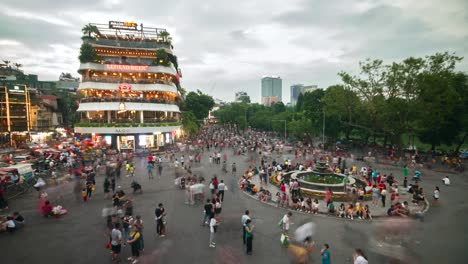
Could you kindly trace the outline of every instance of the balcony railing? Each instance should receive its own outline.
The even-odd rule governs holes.
[[[181,121],[176,118],[145,118],[143,123],[175,123]],[[136,125],[136,124],[140,124],[140,120],[139,117],[137,117],[133,119],[126,118],[114,119],[112,119],[110,124],[132,123]],[[90,119],[86,118],[82,118],[81,120],[80,118],[80,123],[84,123],[103,124],[109,124],[105,118],[96,118]]]
[[[114,83],[123,83],[123,82],[131,84],[161,84],[170,85],[174,84],[174,83],[170,81],[166,81],[155,79],[139,79],[135,81],[136,80],[130,79],[125,79],[123,80],[119,78],[98,77],[84,77],[82,82],[93,82]]]
[[[172,49],[172,45],[168,42],[162,42],[164,41],[157,42],[154,40],[134,40],[136,41],[128,40],[113,40],[104,38],[94,39],[86,38],[85,41],[92,44],[109,46],[120,47],[125,48],[123,47],[134,48],[156,49],[161,48]]]
[[[148,103],[169,104],[175,104],[176,102],[177,101],[166,100],[168,99],[152,98],[147,99],[149,98],[133,97],[135,98],[128,97],[124,98],[118,97],[86,97],[88,98],[84,98],[80,99],[80,103],[84,103],[103,102],[127,102],[144,103]]]
[[[149,123],[132,123],[127,121],[127,123],[79,123],[75,124],[75,127],[165,127],[178,126],[182,125],[182,123],[177,121],[178,122],[169,122]]]

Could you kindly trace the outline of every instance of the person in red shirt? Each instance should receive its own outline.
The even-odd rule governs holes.
[[[153,161],[153,156],[150,154],[148,157],[148,163],[152,163]]]
[[[378,185],[380,192],[384,189],[386,189],[386,185],[382,182],[381,181]]]
[[[42,208],[42,212],[45,217],[51,216],[52,214],[53,207],[51,203],[47,200]]]

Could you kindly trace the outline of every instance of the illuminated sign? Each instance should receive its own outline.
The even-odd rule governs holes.
[[[130,92],[131,90],[131,85],[127,83],[121,83],[119,86],[119,90],[122,92]]]
[[[115,29],[132,30],[137,30],[137,23],[133,22],[127,22],[113,21],[109,21],[109,28],[111,29]]]
[[[128,65],[110,64],[106,64],[106,69],[108,70],[112,70],[131,71],[147,71],[149,66],[145,65]]]
[[[8,86],[8,91],[11,93],[25,93],[26,87],[25,85],[8,85],[7,88]]]

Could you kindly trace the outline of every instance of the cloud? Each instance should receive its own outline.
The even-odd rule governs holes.
[[[137,5],[119,0],[42,1],[24,0],[4,0],[1,5],[0,58],[22,63],[26,72],[39,74],[41,79],[56,79],[61,72],[76,73],[79,63],[77,59],[81,42],[81,27],[90,22],[106,24],[109,20],[134,21],[149,26],[167,28],[171,34],[183,73],[182,84],[188,91],[200,89],[224,100],[233,100],[235,91],[246,90],[255,101],[260,101],[260,78],[264,75],[277,75],[283,77],[283,100],[289,102],[289,86],[294,83],[315,84],[324,87],[340,82],[336,73],[342,70],[353,72],[357,71],[358,61],[367,58],[381,58],[388,62],[395,61],[411,56],[422,56],[448,50],[464,57],[468,57],[468,18],[465,13],[468,8],[468,2],[464,0],[449,0],[442,2],[436,0],[418,1],[394,0],[364,0],[348,1],[290,0],[286,2],[277,0],[235,1],[206,0],[201,2],[184,0],[158,1],[142,0]],[[468,64],[466,60],[458,67],[467,72]]]

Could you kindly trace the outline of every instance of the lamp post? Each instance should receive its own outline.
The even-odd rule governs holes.
[[[284,120],[271,120],[272,122],[275,121],[284,122],[284,139],[286,144],[287,134],[287,121],[283,119]]]

